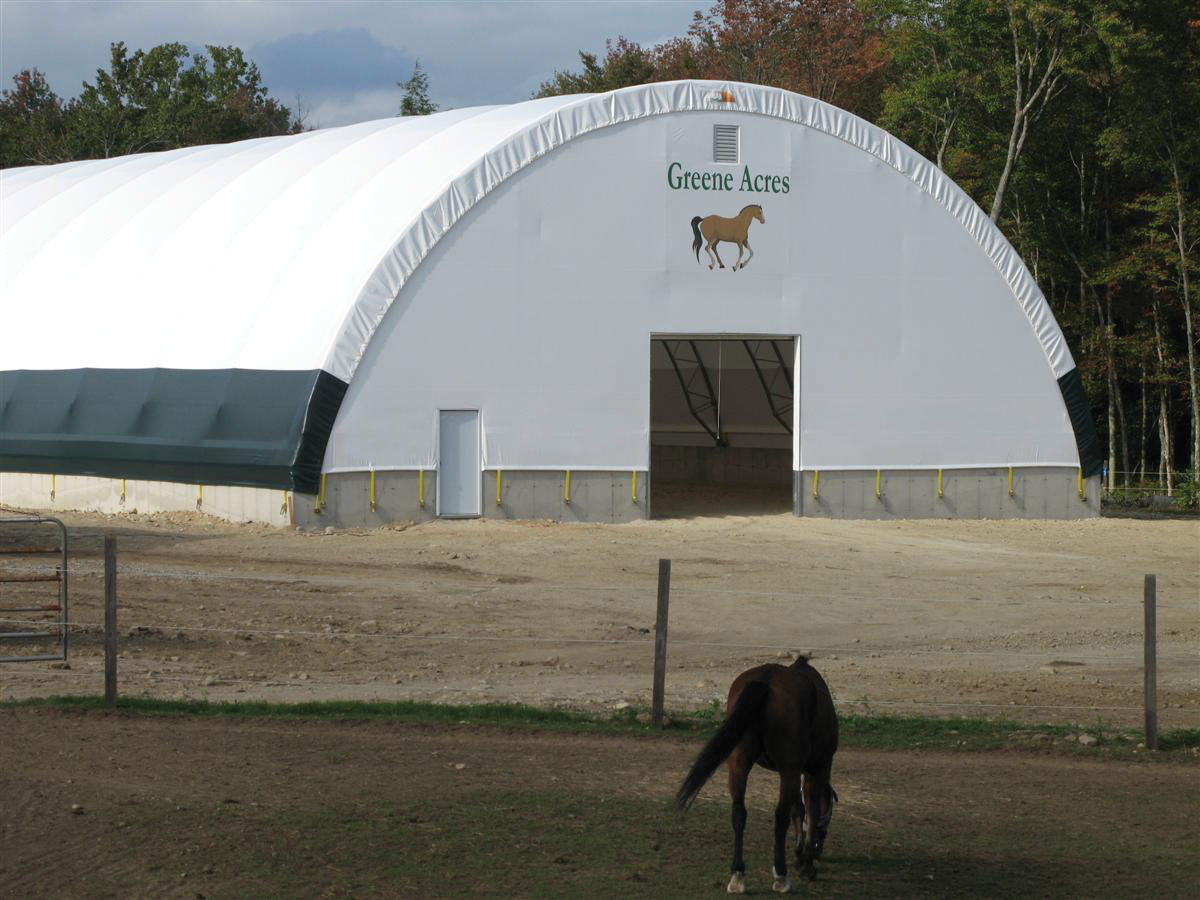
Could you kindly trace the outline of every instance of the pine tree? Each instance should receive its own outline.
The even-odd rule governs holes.
[[[437,111],[439,107],[429,98],[429,75],[422,70],[419,60],[415,63],[412,77],[404,82],[397,82],[397,86],[403,89],[403,94],[399,116],[428,115]]]

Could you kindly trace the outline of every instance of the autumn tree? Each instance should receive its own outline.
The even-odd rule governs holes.
[[[540,86],[535,96],[605,91],[633,85],[686,78],[732,80],[766,84],[796,91],[855,110],[875,101],[879,89],[873,82],[883,71],[879,34],[874,21],[848,0],[721,0],[706,13],[696,12],[686,34],[647,48],[622,37],[607,43],[604,57],[580,50],[581,71],[559,71]]]
[[[765,84],[791,90],[857,112],[869,113],[880,91],[878,80],[886,61],[881,49],[881,32],[874,17],[849,0],[719,0],[707,14],[696,13],[689,33],[707,61],[706,77]]]

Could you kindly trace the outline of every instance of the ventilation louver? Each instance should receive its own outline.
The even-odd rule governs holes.
[[[739,126],[733,125],[714,125],[713,138],[713,158],[716,163],[738,163],[740,144],[739,134],[740,130]]]

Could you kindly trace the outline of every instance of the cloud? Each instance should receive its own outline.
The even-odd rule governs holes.
[[[258,65],[267,84],[277,93],[351,95],[358,91],[392,85],[409,77],[414,63],[413,57],[378,40],[365,27],[288,35],[277,40],[254,45],[248,52]]]
[[[430,76],[432,98],[444,108],[514,102],[526,99],[557,69],[578,67],[578,49],[602,51],[605,39],[620,35],[647,44],[687,31],[693,9],[710,6],[710,0],[579,0],[575,2],[532,2],[528,0],[493,0],[387,3],[368,0],[235,2],[231,0],[80,2],[0,0],[0,79],[7,80],[23,68],[39,67],[57,93],[71,97],[109,61],[109,43],[122,40],[133,50],[176,40],[196,49],[207,44],[240,46],[259,65],[269,89],[285,104],[294,105],[298,94],[320,125],[342,124],[394,114],[400,98],[395,83],[408,78],[417,57]]]
[[[401,94],[398,88],[391,88],[357,91],[352,93],[327,96],[300,95],[300,106],[307,127],[325,128],[390,117],[398,114]],[[278,94],[288,106],[296,107],[296,98]]]

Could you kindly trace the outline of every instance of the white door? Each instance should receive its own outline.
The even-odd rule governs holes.
[[[439,458],[437,484],[437,508],[439,517],[469,517],[481,515],[482,472],[481,467],[479,414],[478,410],[441,410],[439,422]]]

